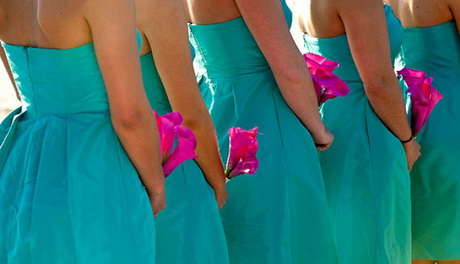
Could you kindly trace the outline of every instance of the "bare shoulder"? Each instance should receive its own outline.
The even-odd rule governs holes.
[[[2,4],[0,4],[0,30],[3,27],[6,21],[6,13]]]
[[[161,4],[161,6],[169,4],[169,0],[140,0],[135,0],[136,12],[136,21],[137,27],[141,29],[150,27],[150,24],[154,22],[155,11]],[[175,0],[170,0],[171,1],[177,1]]]
[[[2,4],[0,4],[0,41],[3,37],[4,32],[5,30],[6,25],[7,27],[7,22],[6,13],[4,8]]]
[[[100,16],[102,17],[109,16],[112,14],[117,14],[124,10],[129,13],[134,6],[135,2],[134,0],[72,0],[75,1],[79,1],[81,10],[82,10],[85,17],[94,17]]]
[[[315,37],[323,37],[327,38],[339,35],[345,32],[342,21],[339,14],[340,5],[346,5],[343,3],[338,3],[343,0],[323,0],[319,1],[309,0],[296,0],[295,5],[294,20],[297,21],[299,29],[303,32]]]
[[[354,13],[359,12],[366,12],[372,10],[376,8],[383,8],[383,4],[382,0],[364,0],[366,1],[358,0],[335,0],[337,8],[341,11],[353,11]]]
[[[373,21],[377,17],[383,14],[383,10],[384,4],[382,0],[364,0],[366,1],[358,0],[337,0],[336,6],[337,12],[342,21],[347,20],[347,22],[360,23],[367,23],[367,21]]]
[[[460,0],[444,0],[447,1],[447,2],[448,5],[451,10],[457,10],[457,12],[460,11]]]
[[[439,24],[444,23],[453,19],[453,15],[450,6],[456,2],[457,2],[457,6],[460,2],[459,0],[405,0],[408,2],[409,8],[413,18],[412,26],[421,27],[431,26]]]
[[[46,37],[39,41],[42,45],[39,46],[47,46],[63,48],[69,48],[87,43],[91,40],[90,37],[89,30],[84,18],[83,10],[86,0],[70,0],[66,1],[56,0],[43,0],[41,1],[35,1],[39,6],[39,12],[37,15],[36,20],[39,24],[42,31]],[[23,13],[24,16],[34,13],[33,2]]]

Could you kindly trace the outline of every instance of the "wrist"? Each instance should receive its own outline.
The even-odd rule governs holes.
[[[409,137],[405,139],[400,139],[400,142],[404,145],[411,142],[414,138],[412,133],[411,131],[410,137]]]
[[[311,135],[314,137],[317,136],[322,136],[325,132],[326,134],[327,129],[324,123],[320,122],[314,126],[314,129],[309,130]]]
[[[160,184],[158,185],[153,186],[149,187],[146,187],[147,194],[150,196],[157,196],[164,195],[165,193],[165,189],[164,184]]]
[[[223,181],[219,181],[218,183],[215,183],[211,186],[214,190],[219,191],[217,190],[222,190],[226,188],[226,178],[224,178]]]

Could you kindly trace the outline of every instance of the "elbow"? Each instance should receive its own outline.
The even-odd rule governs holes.
[[[113,112],[112,115],[112,122],[116,130],[132,130],[140,126],[145,122],[147,117],[145,113],[143,111],[137,110],[122,110],[124,111]]]
[[[198,132],[203,129],[206,129],[206,127],[212,127],[212,122],[209,114],[206,109],[204,110],[198,110],[188,114],[183,112],[183,116],[184,120],[183,125],[187,127],[193,131]]]
[[[279,72],[274,72],[277,79],[282,78],[284,83],[288,84],[288,86],[295,86],[302,85],[305,81],[309,73],[308,69],[305,66],[305,69],[297,69],[293,67],[289,68],[283,68],[278,71]]]
[[[395,76],[372,76],[374,77],[367,79],[369,80],[364,80],[364,88],[367,96],[369,97],[373,97],[380,96],[384,95],[386,90],[392,85],[394,85],[396,78]]]

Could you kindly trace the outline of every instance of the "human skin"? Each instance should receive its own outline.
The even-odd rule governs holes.
[[[302,123],[310,132],[318,150],[322,151],[328,149],[333,140],[333,135],[323,124],[319,115],[317,98],[309,71],[290,33],[284,17],[280,0],[184,0],[190,23],[198,24],[212,24],[227,21],[242,16],[270,66],[281,93],[286,102]]]
[[[78,47],[93,41],[98,62],[102,73],[108,96],[113,127],[129,157],[137,170],[149,196],[152,208],[155,215],[165,207],[164,178],[162,170],[157,127],[143,88],[135,35],[135,11],[134,2],[130,0],[88,0],[65,2],[58,0],[29,0],[20,2],[14,1],[3,1],[0,7],[0,39],[6,43],[34,47],[58,49],[65,49]],[[15,16],[6,16],[7,13]]]
[[[391,5],[395,11],[396,14],[401,21],[404,27],[416,28],[421,27],[427,27],[442,24],[452,20],[456,20],[457,28],[460,35],[460,2],[457,0],[385,0],[384,2]],[[429,260],[413,260],[412,264],[460,264],[460,260],[441,261]]]
[[[352,56],[364,85],[364,90],[373,109],[377,115],[388,128],[398,139],[405,141],[411,137],[411,130],[405,110],[404,101],[398,81],[395,75],[390,57],[389,37],[381,0],[369,0],[365,1],[357,0],[326,0],[322,1],[306,0],[295,0],[294,11],[298,28],[311,36],[320,38],[337,36],[346,33]],[[420,155],[420,146],[414,139],[409,142],[403,144],[407,159],[408,170],[411,170],[414,163]]]
[[[141,51],[141,56],[152,51],[156,66],[173,111],[181,113],[184,119],[184,125],[193,131],[197,139],[197,145],[196,152],[198,157],[196,161],[214,192],[220,209],[224,205],[228,196],[226,188],[226,179],[219,153],[214,125],[202,98],[195,78],[188,38],[187,22],[183,4],[180,0],[170,0],[166,1],[156,0],[136,0],[137,27],[144,39]]]

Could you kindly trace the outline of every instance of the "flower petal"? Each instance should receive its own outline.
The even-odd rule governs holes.
[[[256,155],[258,148],[258,143],[257,138],[258,128],[256,127],[250,130],[245,130],[241,128],[235,127],[230,129],[229,130],[229,136],[230,140],[229,145],[229,155],[227,160],[226,171],[226,175],[229,177],[234,177],[246,172],[243,171],[253,172],[252,173],[256,171],[257,167],[256,165],[255,170],[250,168],[252,166],[253,162],[248,162],[253,160],[257,160]],[[248,163],[245,163],[247,159]],[[234,169],[239,168],[236,170]]]
[[[178,112],[172,112],[162,115],[162,118],[164,118],[172,122],[175,126],[180,125],[182,124],[183,120],[183,119],[182,115]]]
[[[247,155],[249,156],[244,155],[246,156],[242,157],[241,161],[237,163],[237,166],[229,173],[228,178],[229,179],[233,178],[242,174],[253,174],[257,171],[259,163],[257,158],[255,156]]]
[[[157,115],[155,111],[154,110],[154,114],[156,118],[157,124],[159,130],[160,146],[161,153],[163,160],[163,164],[167,160],[172,153],[173,145],[174,147],[175,137],[175,132],[174,123],[169,119],[162,116]]]
[[[195,151],[197,144],[196,138],[194,134],[191,130],[186,127],[182,125],[175,126],[177,139],[177,144],[173,152],[168,159],[163,165],[163,168],[165,177],[169,176],[175,168],[183,162],[188,160],[197,158]]]
[[[329,99],[335,98],[339,96],[346,96],[349,92],[348,85],[335,74],[331,72],[340,65],[336,62],[327,60],[327,59],[319,55],[312,53],[307,53],[303,55],[311,74],[318,100],[319,105],[320,105]]]
[[[412,131],[415,137],[418,134],[426,123],[432,111],[441,98],[442,100],[442,95],[431,85],[433,78],[431,77],[426,78],[426,73],[422,71],[406,68],[405,68],[397,73],[403,77],[408,87],[408,91],[411,95],[410,97],[412,102],[411,113],[411,121]]]

